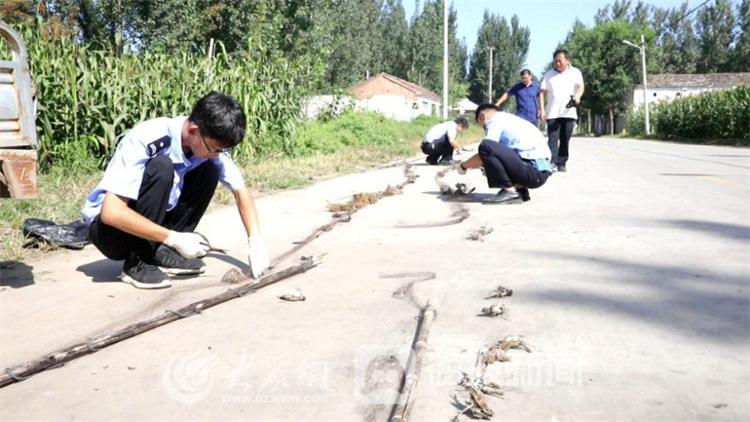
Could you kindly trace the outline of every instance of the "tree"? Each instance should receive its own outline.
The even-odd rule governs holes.
[[[442,93],[443,77],[443,0],[427,1],[419,14],[414,17],[409,30],[409,40],[407,49],[408,61],[407,79],[438,93]],[[466,96],[466,85],[462,84],[465,68],[465,45],[458,40],[456,36],[457,12],[451,7],[448,11],[448,38],[449,60],[448,66],[449,86],[449,101]]]
[[[638,40],[641,34],[645,34],[648,49],[653,49],[655,44],[655,36],[650,30],[623,20],[616,20],[597,24],[591,30],[579,24],[565,42],[564,47],[570,51],[577,67],[581,70],[586,88],[582,106],[591,110],[596,114],[608,114],[610,121],[610,130],[614,129],[614,117],[625,110],[625,98],[631,94],[634,81],[641,81],[640,55],[638,50],[623,44],[622,39]],[[654,64],[650,63],[650,71],[654,71]]]
[[[742,0],[741,4],[738,5],[738,23],[739,35],[735,44],[733,55],[734,70],[738,72],[750,72],[750,0]]]
[[[657,45],[660,48],[651,55],[660,63],[659,70],[664,73],[695,73],[696,65],[700,54],[693,26],[692,20],[685,16],[688,12],[688,3],[683,3],[680,7],[667,10],[657,8],[654,13],[653,26],[657,32]]]
[[[382,53],[381,66],[381,70],[398,77],[406,79],[409,66],[408,59],[408,44],[409,28],[404,9],[401,0],[386,0],[379,22],[382,44],[378,50]]]
[[[696,70],[701,73],[708,73],[732,71],[733,67],[731,54],[734,35],[735,18],[728,0],[716,0],[714,4],[699,11],[697,19],[698,23],[697,28],[699,37],[700,55]]]
[[[528,27],[521,27],[517,16],[512,16],[510,26],[504,17],[499,17],[485,10],[482,23],[478,31],[477,41],[470,62],[468,79],[470,95],[470,99],[475,102],[487,102],[489,83],[489,48],[493,47],[493,67],[492,71],[493,91],[490,95],[492,101],[501,93],[510,88],[518,79],[518,74],[522,68],[527,56],[530,38],[530,32]]]

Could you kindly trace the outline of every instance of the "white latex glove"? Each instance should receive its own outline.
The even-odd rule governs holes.
[[[263,240],[260,235],[252,235],[248,237],[248,258],[251,274],[252,277],[257,279],[270,265],[270,260]]]
[[[182,232],[170,231],[170,234],[164,242],[164,244],[172,248],[184,257],[189,259],[202,257],[208,254],[209,246],[204,237],[196,233],[190,232]]]
[[[467,169],[462,166],[462,163],[460,163],[455,166],[456,171],[461,175],[465,175],[467,171]]]

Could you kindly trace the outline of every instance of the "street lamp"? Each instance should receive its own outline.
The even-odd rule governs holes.
[[[443,28],[443,111],[442,113],[443,119],[447,119],[448,113],[448,42],[448,11],[449,13],[448,4],[448,0],[444,0],[443,19],[444,17]]]
[[[647,76],[646,67],[645,44],[645,40],[643,35],[641,33],[641,46],[637,45],[627,40],[623,40],[623,44],[624,43],[635,48],[639,49],[641,54],[642,73],[643,79],[643,95],[645,111],[645,131],[646,135],[650,135],[650,130],[649,107],[647,93]]]
[[[488,47],[489,51],[489,75],[488,98],[488,103],[492,103],[493,101],[492,95],[493,73],[493,53],[494,47]]]

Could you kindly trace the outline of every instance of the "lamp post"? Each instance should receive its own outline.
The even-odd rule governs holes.
[[[488,47],[489,49],[489,76],[488,97],[488,102],[492,104],[492,95],[493,73],[493,53],[494,47]]]
[[[633,43],[627,40],[623,40],[623,44],[624,43],[635,48],[639,49],[641,54],[642,73],[643,81],[643,95],[645,111],[645,131],[646,135],[650,135],[650,130],[649,107],[647,93],[647,74],[646,67],[645,44],[645,40],[643,35],[641,35],[641,42],[640,46]]]
[[[443,42],[444,43],[443,48],[443,111],[442,115],[443,119],[447,119],[448,113],[448,0],[443,0],[444,9],[443,11],[444,15]]]

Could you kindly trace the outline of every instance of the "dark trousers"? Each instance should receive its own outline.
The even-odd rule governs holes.
[[[512,149],[495,141],[485,139],[480,144],[478,148],[478,152],[483,164],[489,187],[494,188],[509,188],[515,185],[519,185],[527,188],[534,189],[543,185],[549,176],[549,172],[541,172],[533,165],[531,161],[524,160]]]
[[[547,120],[548,136],[548,143],[552,156],[552,163],[565,165],[569,157],[569,141],[576,123],[576,119],[566,118],[559,118]]]
[[[432,142],[423,142],[421,146],[422,152],[427,155],[427,162],[431,164],[436,164],[440,159],[445,160],[452,160],[454,151],[453,146],[449,143],[447,135]]]
[[[148,161],[145,167],[137,201],[130,199],[127,206],[152,221],[174,231],[193,231],[207,208],[216,188],[219,177],[219,170],[213,162],[207,161],[191,171],[185,174],[182,192],[177,204],[173,209],[167,212],[168,201],[174,177],[174,166],[168,156],[158,156]],[[159,243],[142,239],[101,222],[99,215],[92,222],[89,229],[89,239],[104,255],[113,260],[123,260],[135,255],[147,263],[153,262],[154,253]]]

